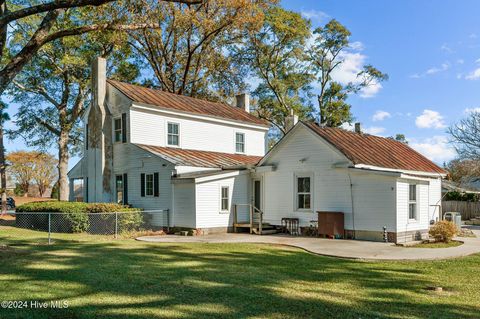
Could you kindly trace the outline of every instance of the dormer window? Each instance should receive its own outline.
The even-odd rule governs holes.
[[[245,135],[246,134],[237,132],[235,135],[235,149],[237,153],[245,153]]]
[[[179,146],[179,124],[177,123],[170,123],[169,121],[168,125],[167,140],[167,144],[170,146]]]

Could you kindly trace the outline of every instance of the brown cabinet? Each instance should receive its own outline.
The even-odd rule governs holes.
[[[344,227],[344,214],[341,212],[336,212],[318,211],[318,232],[319,236],[333,238],[345,238]]]

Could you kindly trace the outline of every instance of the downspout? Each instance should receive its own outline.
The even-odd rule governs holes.
[[[353,185],[350,173],[348,170],[347,172],[349,178],[350,186],[351,203],[352,221],[353,235],[353,239],[357,238],[356,237],[355,222],[354,199],[353,192]]]

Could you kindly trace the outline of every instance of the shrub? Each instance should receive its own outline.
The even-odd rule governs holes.
[[[115,214],[102,214],[100,213],[119,212],[133,212],[130,214],[118,214],[118,231],[129,231],[138,229],[143,223],[142,215],[140,210],[117,204],[111,203],[93,203],[73,202],[47,201],[45,202],[34,202],[21,205],[17,208],[17,212],[24,213],[33,213],[31,214],[17,214],[16,223],[18,227],[27,227],[42,230],[47,230],[48,226],[48,215],[35,215],[35,213],[63,213],[55,216],[55,221],[51,223],[53,232],[60,232],[75,233],[82,232],[105,233],[107,230],[112,231],[115,227]],[[87,215],[90,213],[97,213],[100,215]]]
[[[450,242],[453,237],[457,232],[457,230],[455,224],[449,221],[444,220],[436,223],[431,227],[428,234],[434,238],[436,242],[446,242],[446,243]]]

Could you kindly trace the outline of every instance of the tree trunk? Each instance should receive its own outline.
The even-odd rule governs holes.
[[[1,191],[1,213],[2,215],[6,213],[7,207],[7,200],[6,187],[7,189],[6,180],[6,169],[5,156],[4,141],[3,130],[3,126],[0,122],[0,169]]]
[[[62,129],[58,142],[59,154],[58,173],[59,181],[58,179],[59,191],[59,201],[69,201],[69,186],[67,174],[68,172],[68,163],[69,159],[68,144],[69,139],[68,132]]]

